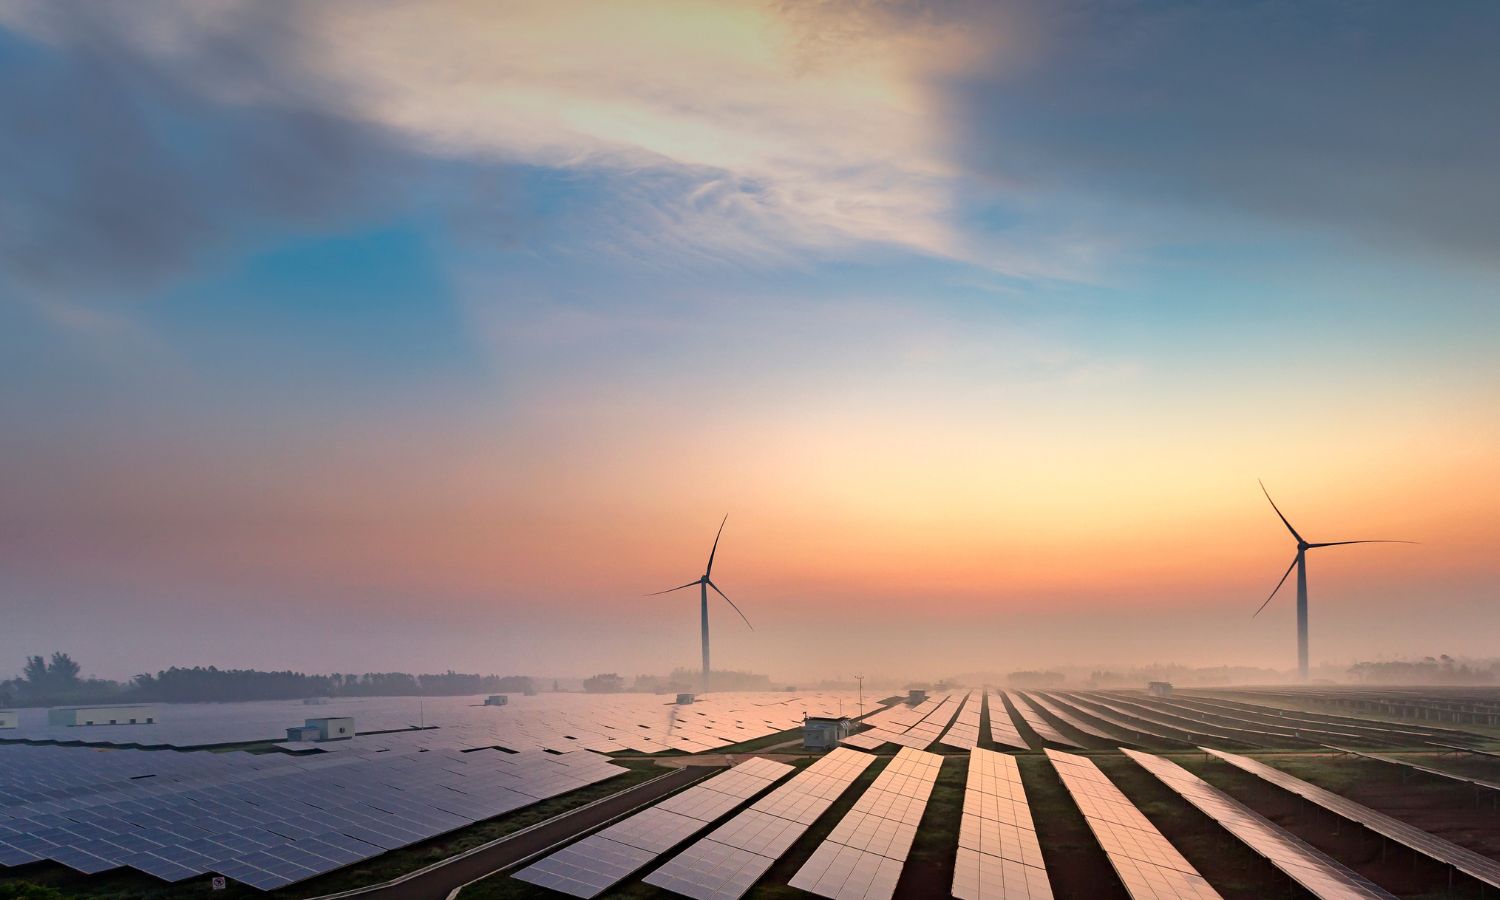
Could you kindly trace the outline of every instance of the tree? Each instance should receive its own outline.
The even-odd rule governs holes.
[[[41,691],[47,687],[48,675],[47,665],[45,657],[39,656],[29,656],[23,670],[23,677],[31,688]]]
[[[585,691],[589,693],[617,693],[622,689],[624,681],[622,677],[614,673],[598,674],[583,681],[583,686]]]
[[[66,653],[54,652],[48,670],[48,678],[52,686],[57,689],[70,689],[78,687],[81,666]]]

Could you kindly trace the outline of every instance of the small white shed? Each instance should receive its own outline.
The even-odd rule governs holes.
[[[304,727],[308,729],[316,729],[318,735],[314,740],[323,741],[347,739],[352,738],[355,734],[354,718],[350,717],[329,717],[325,718],[310,718],[306,720]]]

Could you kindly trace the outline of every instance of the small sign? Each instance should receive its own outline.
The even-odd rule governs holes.
[[[227,879],[223,876],[214,876],[211,881],[212,889],[216,891],[227,889]]]

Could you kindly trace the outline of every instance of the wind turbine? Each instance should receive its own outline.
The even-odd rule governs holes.
[[[673,588],[648,594],[645,596],[654,596],[669,593],[696,585],[700,587],[701,632],[702,640],[702,689],[705,693],[709,690],[710,672],[710,660],[708,591],[712,587],[741,617],[749,628],[753,629],[744,613],[711,580],[711,574],[718,543],[727,519],[727,514],[721,523],[713,544],[704,574],[698,579]]]
[[[1278,516],[1297,542],[1296,555],[1275,588],[1251,617],[1257,616],[1275,596],[1290,575],[1293,568],[1297,569],[1297,598],[1298,662],[1300,679],[1305,682],[1308,678],[1309,661],[1308,644],[1308,598],[1306,568],[1306,552],[1311,549],[1352,544],[1371,543],[1397,543],[1412,544],[1417,542],[1393,540],[1362,540],[1327,542],[1310,542],[1303,538],[1284,516],[1271,498],[1263,483],[1259,482],[1262,490]]]

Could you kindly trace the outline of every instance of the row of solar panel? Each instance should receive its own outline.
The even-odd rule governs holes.
[[[626,749],[647,753],[680,750],[697,753],[796,727],[804,715],[829,716],[853,705],[856,695],[851,692],[812,692],[792,695],[778,693],[714,694],[685,707],[664,703],[662,697],[644,694],[602,696],[562,693],[515,696],[504,706],[484,706],[480,697],[336,699],[316,706],[316,716],[352,716],[361,730],[433,739],[447,731],[445,747],[464,749],[498,745],[513,750],[548,749],[560,752],[582,749],[609,752]],[[239,703],[158,705],[155,724],[68,727],[48,725],[45,709],[21,709],[19,725],[6,737],[32,740],[81,741],[103,745],[197,747],[208,745],[278,739],[313,712],[299,701],[262,701]],[[295,749],[327,749],[329,744],[296,745]],[[396,740],[381,733],[355,739]]]
[[[214,872],[265,890],[283,886],[619,775],[626,770],[593,753],[395,753],[307,760],[275,754],[169,754],[140,751],[97,752],[75,748],[0,746],[0,772],[10,784],[30,784],[24,792],[0,793],[0,865],[15,866],[47,858],[88,874],[128,866],[170,882]]]
[[[645,882],[694,898],[732,900],[743,895],[874,758],[841,748],[645,877]],[[904,747],[790,879],[789,885],[829,898],[888,898],[893,894],[943,758]],[[971,754],[951,893],[960,899],[1050,900],[1052,892],[1018,767],[1012,756],[976,748]],[[1128,893],[1137,900],[1210,900],[1220,895],[1088,757],[1048,749],[1047,756]],[[1392,895],[1167,759],[1126,748],[1128,756],[1312,894],[1330,900],[1392,900]],[[1500,864],[1246,758],[1210,750],[1223,759],[1487,883],[1500,875]],[[582,897],[597,896],[691,835],[658,841],[586,891],[568,891]],[[822,806],[802,807],[800,816],[786,812],[826,765],[843,765],[846,775],[818,795]],[[519,874],[525,880],[547,885],[538,875],[557,871],[555,863],[568,859],[569,848]],[[596,853],[578,852],[583,859],[596,858]]]

